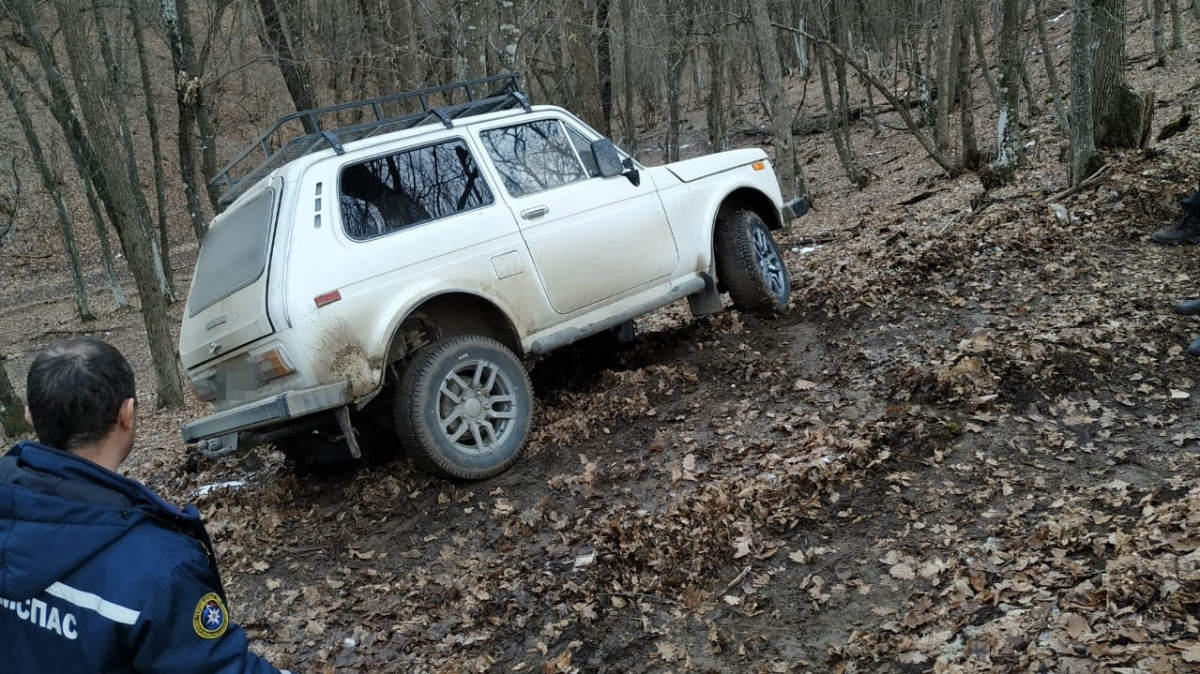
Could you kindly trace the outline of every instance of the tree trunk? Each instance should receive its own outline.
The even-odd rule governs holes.
[[[827,131],[833,142],[841,164],[848,179],[852,184],[859,188],[864,187],[864,180],[855,163],[851,148],[848,143],[849,129],[845,129],[840,122],[842,117],[836,110],[831,93],[831,84],[828,63],[830,59],[828,49],[818,47],[816,57],[823,98],[827,113],[828,126]]]
[[[1171,27],[1172,35],[1170,45],[1171,50],[1181,49],[1183,45],[1181,15],[1180,8],[1178,0],[1169,0],[1169,6],[1171,17]]]
[[[97,72],[95,52],[88,43],[84,22],[79,19],[87,11],[82,0],[54,0],[71,71],[77,90],[90,93],[79,98],[79,106],[87,122],[89,135],[81,139],[91,147],[85,154],[94,158],[93,171],[102,200],[107,202],[111,220],[116,228],[136,282],[157,383],[157,405],[165,407],[180,407],[183,402],[181,379],[178,371],[167,304],[156,286],[155,272],[148,232],[151,228],[144,210],[139,207],[136,191],[139,187],[132,183],[119,144],[121,131],[107,104],[117,96],[111,80]],[[42,52],[48,51],[35,21],[26,21],[26,34],[37,33]],[[47,81],[61,77],[57,71],[45,68]],[[33,13],[26,0],[18,0],[26,7],[25,16],[32,19]],[[55,88],[65,93],[65,87],[60,83]],[[70,105],[70,98],[55,103]]]
[[[1156,65],[1163,66],[1166,64],[1166,47],[1165,4],[1164,0],[1153,0],[1152,7],[1152,35],[1156,58]]]
[[[317,98],[312,87],[312,77],[308,63],[299,52],[299,27],[289,24],[285,25],[284,21],[292,19],[282,14],[277,0],[257,0],[261,12],[265,36],[275,55],[286,88],[297,111],[311,110],[318,107]],[[308,118],[302,118],[302,123],[307,134],[317,131]]]
[[[798,170],[795,144],[783,80],[781,61],[777,52],[777,41],[767,9],[766,3],[759,0],[750,0],[749,5],[752,31],[759,37],[754,42],[773,134],[774,166],[783,195],[787,198],[807,194],[802,172]]]
[[[611,0],[596,0],[596,6],[595,10],[597,31],[596,40],[596,53],[599,82],[599,95],[603,126],[598,128],[606,137],[612,135],[612,112],[613,106],[611,28]]]
[[[682,82],[692,37],[692,22],[694,14],[688,0],[668,0],[665,13],[669,20],[666,50],[666,75],[667,131],[664,141],[664,152],[669,162],[676,161],[680,158],[680,138],[682,123],[681,105],[683,93]]]
[[[970,35],[966,30],[959,30],[959,53],[958,64],[959,90],[961,94],[960,107],[960,121],[961,153],[959,159],[960,165],[969,170],[975,170],[981,165],[975,126],[975,105],[973,95],[974,89],[971,82]]]
[[[951,139],[950,116],[955,97],[952,92],[958,75],[957,69],[952,66],[958,41],[956,37],[956,29],[958,21],[958,7],[961,0],[941,0],[942,5],[938,22],[937,53],[936,61],[930,70],[938,75],[935,86],[939,94],[936,102],[935,123],[935,140],[940,151],[948,154]]]
[[[1148,141],[1153,112],[1153,93],[1139,94],[1128,85],[1125,75],[1125,0],[1093,0],[1092,5],[1092,17],[1093,35],[1099,44],[1095,57],[1095,68],[1093,84],[1094,143],[1101,148],[1143,148]]]
[[[7,437],[14,439],[29,434],[32,430],[25,419],[25,407],[10,382],[5,366],[3,356],[0,356],[0,428]]]
[[[719,152],[727,149],[727,138],[726,115],[724,103],[725,76],[726,64],[725,41],[719,31],[720,14],[711,13],[706,20],[706,31],[708,35],[704,45],[709,65],[709,73],[710,79],[706,104],[706,123],[712,151]]]
[[[177,140],[181,180],[189,217],[196,240],[201,242],[207,229],[206,219],[199,193],[203,182],[197,171],[193,132],[196,122],[195,105],[196,97],[201,86],[183,30],[180,7],[176,0],[160,0],[167,40],[171,54],[178,115]]]
[[[108,103],[115,114],[116,129],[123,149],[123,159],[129,182],[133,187],[134,204],[139,210],[137,222],[145,228],[146,239],[149,243],[154,272],[158,280],[160,291],[168,304],[174,303],[174,288],[169,268],[165,265],[152,222],[149,207],[142,189],[135,150],[132,141],[124,95],[118,95]],[[98,0],[91,0],[91,11],[96,28],[102,62],[109,74],[112,90],[116,93],[124,91],[123,72],[113,55],[106,25],[100,10]]]
[[[958,167],[945,154],[938,151],[934,142],[927,134],[923,133],[910,111],[910,106],[906,101],[902,101],[868,69],[854,59],[842,52],[829,41],[809,33],[803,33],[807,39],[830,50],[840,57],[860,75],[866,83],[877,90],[901,117],[910,132],[930,157],[950,176],[958,175]],[[774,27],[791,32],[797,31],[797,29],[772,22]]]
[[[624,35],[622,42],[622,74],[624,93],[623,97],[622,120],[623,144],[626,150],[632,154],[636,152],[638,144],[636,124],[634,117],[634,106],[635,90],[633,70],[633,47],[632,38],[634,29],[632,19],[632,5],[634,0],[617,0],[620,4],[620,10]]]
[[[129,305],[121,286],[114,263],[108,235],[87,161],[77,143],[67,142],[69,154],[79,176],[89,208],[100,245],[104,266],[116,309],[120,309]],[[0,51],[14,71],[19,70],[28,82],[28,90],[34,94],[52,114],[66,133],[70,134],[71,129],[82,129],[72,110],[60,110],[49,96],[35,85],[34,79],[17,58],[4,44],[0,43]],[[57,67],[51,58],[51,66]]]
[[[1094,0],[1073,0],[1070,79],[1071,85],[1071,159],[1068,178],[1071,186],[1077,185],[1099,168],[1102,162],[1093,137],[1093,81],[1099,44],[1094,34]]]
[[[594,128],[601,129],[605,126],[601,86],[597,68],[597,58],[593,51],[594,34],[592,23],[595,15],[588,12],[588,3],[577,0],[569,5],[572,9],[569,15],[565,33],[566,46],[570,61],[574,91],[574,101],[573,112]]]
[[[205,43],[198,60],[189,56],[188,61],[192,63],[194,94],[189,100],[194,109],[194,117],[199,130],[201,168],[202,170],[201,181],[208,195],[210,207],[215,211],[219,209],[219,201],[222,191],[220,187],[209,183],[207,179],[217,175],[219,167],[217,159],[216,143],[217,136],[207,89],[201,81],[212,43],[211,38]],[[184,52],[188,54],[195,54],[195,49],[191,24],[189,0],[176,0],[178,13],[178,31],[181,38]],[[219,25],[225,10],[231,3],[227,0],[218,3],[214,14],[211,18],[212,24]]]
[[[807,80],[810,73],[810,63],[808,53],[808,46],[803,36],[805,18],[801,15],[797,20],[797,26],[801,33],[793,33],[793,44],[796,54],[797,61],[798,77],[802,80]]]
[[[128,301],[121,286],[114,262],[114,258],[108,233],[94,185],[88,174],[80,169],[77,163],[76,167],[79,173],[93,223],[101,248],[103,263],[116,309],[121,309],[128,306]]]
[[[1043,6],[1043,0],[1033,0],[1034,20],[1043,57],[1043,61],[1057,119],[1062,133],[1064,137],[1070,137],[1070,125],[1063,101],[1063,93],[1058,78],[1056,65],[1045,25],[1046,21]]]
[[[977,60],[981,70],[981,74],[988,87],[992,100],[1000,100],[999,88],[991,73],[982,36],[981,18],[978,5],[976,0],[965,0],[967,9],[970,13],[971,25]]]
[[[157,228],[162,265],[169,282],[173,281],[170,256],[169,228],[164,183],[165,179],[156,105],[154,101],[153,84],[146,54],[142,24],[134,0],[130,0],[128,7],[132,23],[135,46],[144,98],[153,165],[153,180],[155,189]]]
[[[486,74],[486,59],[483,47],[487,44],[486,13],[482,0],[457,0],[456,5],[459,19],[457,41],[461,61],[459,71],[460,80],[476,79]]]
[[[1012,177],[1020,160],[1019,118],[1020,70],[1019,35],[1020,13],[1020,0],[1001,0],[1001,14],[998,35],[998,49],[1000,61],[1000,73],[997,83],[999,91],[997,129],[997,157],[993,165],[994,176],[1000,184],[1006,184]]]
[[[53,201],[60,225],[72,279],[78,316],[82,322],[93,321],[95,317],[90,309],[71,217],[58,187],[58,181],[48,164],[33,124],[20,92],[11,74],[11,68],[0,68],[0,84],[12,106],[30,149],[31,154],[44,186]]]

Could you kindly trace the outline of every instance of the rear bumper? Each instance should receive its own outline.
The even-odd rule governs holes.
[[[785,202],[781,209],[781,217],[784,225],[806,214],[808,210],[807,200],[803,197],[799,197]]]
[[[183,439],[188,443],[277,424],[346,405],[348,401],[346,383],[340,382],[307,389],[283,393],[226,410],[205,418],[195,420],[185,425],[182,430]]]

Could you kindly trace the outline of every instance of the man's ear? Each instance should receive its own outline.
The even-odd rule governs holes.
[[[133,428],[136,420],[136,402],[135,398],[127,398],[121,405],[119,409],[117,422],[122,429],[129,430]]]
[[[25,420],[30,427],[34,426],[33,420],[30,412],[28,408],[25,409],[24,418]]]

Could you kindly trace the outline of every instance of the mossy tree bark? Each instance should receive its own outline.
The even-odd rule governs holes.
[[[1071,44],[1071,62],[1070,75],[1071,97],[1070,144],[1071,156],[1069,182],[1071,186],[1077,185],[1099,168],[1103,162],[1096,148],[1093,132],[1093,80],[1098,43],[1093,34],[1094,23],[1093,19],[1094,11],[1093,0],[1074,0],[1072,7],[1073,22]]]
[[[32,430],[25,419],[25,408],[10,382],[4,364],[4,359],[0,355],[0,427],[6,436],[14,438],[29,434]]]
[[[1128,85],[1125,74],[1125,0],[1092,0],[1092,24],[1093,37],[1097,43],[1093,81],[1093,112],[1095,145],[1101,148],[1125,149],[1146,147],[1153,111],[1154,94],[1136,92]]]

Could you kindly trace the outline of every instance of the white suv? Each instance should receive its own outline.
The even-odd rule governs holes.
[[[686,296],[694,315],[718,313],[723,289],[741,309],[768,314],[784,310],[790,294],[790,279],[771,234],[805,211],[803,198],[783,204],[778,183],[763,151],[742,149],[651,168],[643,167],[567,110],[529,105],[514,74],[292,114],[281,119],[217,176],[229,208],[215,219],[202,244],[180,333],[179,353],[198,399],[211,403],[216,413],[185,425],[183,438],[211,456],[265,441],[302,452],[322,438],[357,457],[373,410],[424,470],[440,476],[478,480],[506,470],[520,455],[532,422],[533,394],[521,360],[614,328]]]

